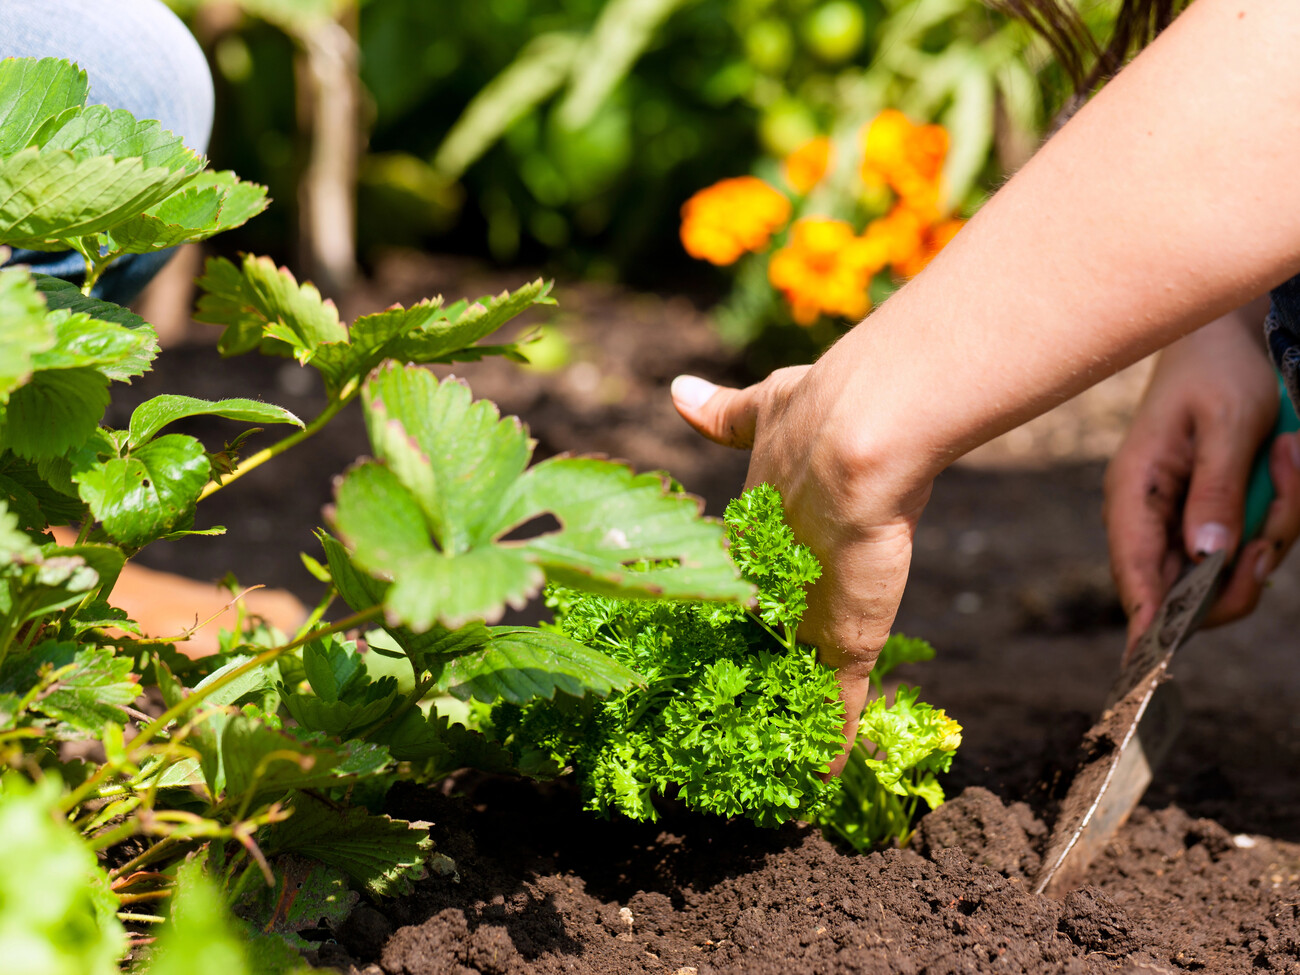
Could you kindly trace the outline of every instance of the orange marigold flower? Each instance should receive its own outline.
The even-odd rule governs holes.
[[[687,252],[693,257],[721,265],[731,264],[748,251],[757,251],[766,245],[773,233],[789,219],[792,205],[785,195],[757,177],[746,176],[723,180],[694,194],[682,207],[681,240]]]
[[[769,262],[768,274],[770,283],[784,294],[796,322],[805,326],[813,324],[822,313],[854,320],[862,318],[870,309],[868,290],[871,278],[884,265],[879,248],[856,234],[847,222],[827,218],[804,218],[795,223],[787,246],[777,251]]]
[[[821,181],[830,166],[832,155],[832,145],[829,137],[819,136],[805,143],[789,155],[784,162],[784,172],[786,180],[795,191],[802,195],[807,193]]]
[[[949,146],[948,132],[940,124],[915,125],[902,113],[892,108],[882,112],[864,129],[861,173],[863,181],[870,187],[887,184],[903,199],[917,205],[937,205],[940,192],[942,170]]]
[[[893,263],[894,270],[901,276],[909,278],[919,273],[952,239],[965,224],[965,220],[954,218],[937,223],[926,228],[921,245],[907,260]]]
[[[914,260],[923,247],[927,228],[931,222],[922,211],[900,203],[888,214],[871,222],[864,231],[864,238],[879,250],[882,265],[887,263],[896,267]]]

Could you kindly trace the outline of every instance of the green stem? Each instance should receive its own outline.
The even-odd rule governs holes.
[[[317,625],[337,596],[337,589],[331,584],[307,619],[297,631],[295,637],[301,636]]]
[[[197,499],[201,501],[249,472],[315,434],[356,396],[354,391],[350,396],[333,401],[314,419],[303,428],[253,455],[245,459],[220,481],[215,480],[208,482]]]
[[[80,546],[85,544],[93,530],[94,522],[94,517],[87,517],[83,522],[76,539],[75,546]]]
[[[750,610],[746,610],[747,615],[761,626],[780,644],[788,650],[793,650],[794,646],[794,641],[787,642],[783,637],[778,634],[756,613]]]
[[[382,605],[377,605],[322,628],[301,636],[284,645],[266,650],[201,689],[195,691],[147,725],[132,741],[125,757],[128,761],[177,719],[193,709],[214,692],[226,686],[249,672],[274,661],[281,655],[314,640],[355,627],[376,617],[382,612]],[[98,788],[104,779],[113,772],[113,767],[106,764],[93,776],[88,779],[77,789],[67,794],[60,802],[60,808],[66,812],[76,807]]]
[[[162,853],[167,852],[182,841],[178,836],[168,836],[143,851],[134,858],[116,868],[109,871],[110,880],[128,876],[141,866],[159,857]]]
[[[132,819],[114,829],[101,833],[89,838],[88,842],[92,849],[96,851],[105,849],[136,834],[139,830],[139,824],[136,820]]]
[[[317,639],[352,628],[377,616],[382,612],[382,606],[377,605],[322,628],[301,636],[281,646],[269,649],[258,655],[199,690],[195,691],[144,728],[132,742],[128,755],[133,753],[164,730],[170,723],[194,708],[211,694],[233,682],[247,673],[273,661],[284,653]]]

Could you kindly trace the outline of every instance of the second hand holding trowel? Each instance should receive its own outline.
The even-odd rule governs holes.
[[[1058,896],[1080,884],[1091,862],[1107,845],[1146,791],[1155,769],[1169,749],[1182,723],[1181,695],[1169,680],[1168,667],[1176,651],[1189,639],[1217,597],[1234,564],[1223,550],[1193,565],[1189,563],[1162,602],[1152,622],[1135,645],[1110,692],[1100,719],[1084,736],[1080,767],[1063,801],[1033,891]],[[1276,427],[1257,455],[1248,485],[1243,540],[1258,536],[1275,493],[1269,471],[1270,447],[1278,435],[1300,430],[1300,422],[1287,395],[1283,390]]]

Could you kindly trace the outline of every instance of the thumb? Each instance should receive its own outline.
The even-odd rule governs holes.
[[[1243,524],[1246,484],[1257,440],[1249,436],[1232,436],[1222,431],[1202,438],[1194,459],[1184,511],[1183,528],[1186,547],[1189,556],[1196,558],[1221,550],[1232,550],[1239,543]]]
[[[695,376],[681,375],[674,379],[671,388],[674,405],[679,413],[695,430],[716,443],[741,449],[753,447],[758,410],[757,386],[739,390],[719,386]]]

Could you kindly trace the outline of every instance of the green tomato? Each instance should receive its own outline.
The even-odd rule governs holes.
[[[747,58],[752,66],[765,73],[775,75],[783,73],[790,64],[793,51],[793,38],[791,30],[784,21],[773,19],[765,19],[753,24],[745,34],[745,46]]]
[[[766,112],[760,122],[760,136],[766,150],[774,156],[784,157],[818,134],[816,122],[809,108],[796,99],[785,97],[774,103]]]
[[[862,48],[866,33],[866,18],[859,4],[850,0],[831,0],[812,11],[804,20],[802,31],[804,41],[815,56],[826,63],[840,63],[852,57]]]

